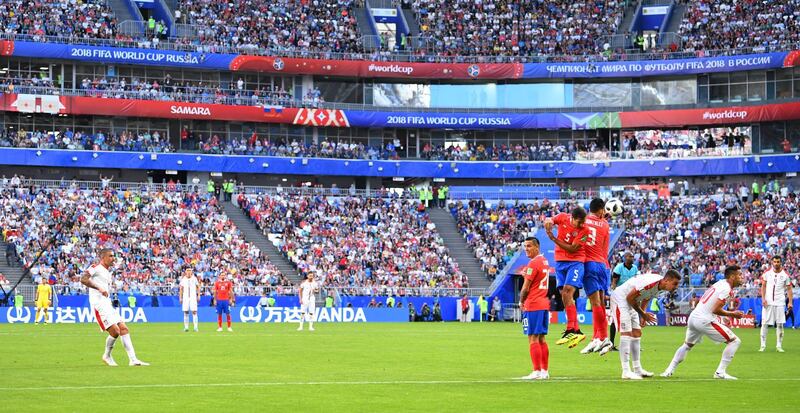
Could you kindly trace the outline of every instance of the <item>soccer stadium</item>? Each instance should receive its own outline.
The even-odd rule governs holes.
[[[0,0],[0,324],[0,411],[339,411],[504,412],[555,411],[604,412],[632,408],[660,411],[788,412],[796,410],[800,345],[794,307],[800,301],[800,0]]]

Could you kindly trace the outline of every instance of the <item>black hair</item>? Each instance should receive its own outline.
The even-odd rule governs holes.
[[[530,241],[534,243],[535,245],[539,246],[540,244],[538,238],[531,236],[524,238],[524,240],[525,242]]]
[[[573,209],[571,215],[573,219],[585,219],[587,215],[585,209],[582,207],[578,206]]]
[[[731,265],[726,267],[724,272],[725,278],[728,278],[737,272],[741,270],[741,267],[737,265]]]
[[[591,213],[594,213],[602,211],[605,207],[605,202],[603,199],[599,198],[595,198],[593,199],[592,199],[589,205],[589,209]]]

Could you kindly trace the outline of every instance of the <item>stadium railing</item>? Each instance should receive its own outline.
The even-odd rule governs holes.
[[[175,42],[176,38],[171,38],[167,41],[160,41],[156,44],[147,39],[100,39],[77,37],[30,35],[26,34],[1,33],[0,40],[25,41],[44,43],[78,44],[97,46],[138,48],[203,53],[219,53],[301,58],[312,59],[392,61],[399,62],[458,63],[556,63],[579,62],[632,61],[683,59],[791,51],[800,48],[800,42],[783,41],[779,45],[729,49],[669,52],[665,51],[655,51],[644,53],[624,53],[577,55],[502,56],[442,56],[434,54],[428,54],[426,50],[413,50],[400,52],[368,53],[346,52],[321,52],[287,48],[266,49],[253,45],[246,45],[238,47],[184,43]]]
[[[479,288],[442,288],[394,287],[329,287],[323,284],[320,291],[325,295],[352,296],[387,296],[391,294],[395,296],[444,297],[476,296],[483,295],[485,291]],[[240,285],[234,285],[234,291],[236,295],[251,296],[258,296],[262,294],[273,295],[285,295],[290,296],[299,294],[299,286]],[[125,291],[115,291],[118,293],[148,295],[158,295],[162,296],[177,295],[179,291],[179,284],[164,286],[146,286],[142,288],[129,289]],[[60,284],[54,286],[54,291],[61,295],[82,295],[88,293],[85,286],[76,287]],[[33,297],[35,286],[25,285],[17,288],[24,295]],[[201,286],[201,295],[206,296],[212,295],[213,286]]]

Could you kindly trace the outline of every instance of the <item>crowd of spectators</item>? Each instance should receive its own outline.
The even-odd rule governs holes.
[[[61,131],[47,131],[43,130],[27,131],[23,128],[17,129],[10,128],[8,129],[0,129],[0,147],[81,150],[106,151],[162,152],[175,152],[175,149],[166,137],[158,131],[133,131],[111,132],[98,131],[93,134],[67,128]]]
[[[150,294],[153,289],[177,286],[176,280],[186,268],[192,268],[205,286],[212,283],[221,271],[229,271],[237,287],[290,285],[288,281],[258,248],[244,240],[240,232],[224,213],[216,198],[197,192],[120,190],[107,187],[101,190],[83,190],[73,186],[65,188],[39,188],[28,186],[17,178],[3,179],[3,186],[0,190],[0,224],[6,241],[14,241],[23,266],[30,267],[33,278],[56,276],[58,284],[67,285],[72,294],[85,291],[79,280],[83,270],[96,261],[97,251],[103,247],[114,248],[119,258],[115,274],[115,291]],[[36,255],[41,248],[44,252],[37,262]]]
[[[36,40],[42,40],[41,36],[52,36],[67,37],[77,39],[116,39],[118,34],[116,19],[106,0],[3,0],[0,4],[0,30],[5,34],[20,34],[33,36]]]
[[[237,199],[240,206],[267,234],[277,234],[280,238],[279,247],[301,274],[313,272],[329,287],[365,287],[401,295],[405,289],[416,289],[423,293],[433,291],[438,288],[465,288],[469,286],[467,276],[461,272],[444,244],[423,205],[409,199],[366,197],[335,197],[279,194],[275,195],[241,195]]]
[[[279,2],[260,0],[180,0],[177,7],[183,23],[191,25],[194,35],[176,39],[179,43],[207,47],[233,47],[244,51],[261,49],[276,52],[296,49],[306,52],[358,52],[362,49],[361,36],[357,28],[353,0],[292,0]]]
[[[623,17],[624,2],[616,0],[607,1],[585,0],[528,1],[414,0],[413,7],[419,21],[421,36],[432,38],[437,52],[451,56],[469,55],[488,56],[583,55],[603,53],[601,38],[614,34]]]
[[[584,148],[582,143],[577,145],[572,141],[565,144],[561,143],[554,144],[546,140],[538,146],[534,143],[529,146],[520,144],[487,146],[480,144],[469,143],[462,145],[450,145],[446,147],[427,143],[422,147],[421,158],[428,160],[491,161],[529,161],[552,160],[575,160],[579,149]]]
[[[340,53],[347,58],[384,60],[393,50],[366,51],[355,17],[355,8],[365,6],[360,0],[290,0],[275,2],[263,0],[179,0],[174,11],[175,22],[180,25],[168,39],[165,30],[147,30],[139,36],[120,28],[112,11],[105,0],[7,0],[0,3],[0,27],[6,35],[29,35],[36,41],[47,41],[43,36],[110,41],[126,46],[159,47],[161,42],[168,41],[174,47],[202,52],[285,53],[297,56],[313,56]],[[625,51],[611,49],[608,39],[617,32],[627,3],[619,0],[540,1],[406,0],[401,4],[415,13],[420,29],[418,38],[396,49],[403,52],[412,51],[420,60],[433,61],[464,56],[511,57],[517,60],[540,56],[588,56],[592,59]],[[797,0],[775,2],[752,0],[703,0],[690,3],[679,27],[680,45],[673,41],[668,45],[652,45],[651,50],[699,52],[747,47],[760,48],[788,47],[800,41],[800,29]],[[381,44],[388,44],[383,33]]]
[[[361,143],[347,143],[324,139],[318,144],[311,144],[299,142],[295,139],[289,142],[281,138],[274,141],[266,138],[260,138],[254,131],[249,138],[222,138],[216,134],[207,139],[199,138],[198,147],[203,153],[241,155],[257,155],[291,157],[304,157],[375,160],[380,159],[399,159],[397,151],[393,149],[368,146]]]
[[[683,43],[683,48],[688,51],[719,50],[746,48],[784,47],[797,44],[800,39],[800,0],[767,1],[757,0],[699,0],[687,3],[687,9],[679,28]]]

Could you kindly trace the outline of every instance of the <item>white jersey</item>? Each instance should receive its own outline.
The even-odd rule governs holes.
[[[785,270],[778,273],[774,273],[774,269],[771,269],[763,274],[762,279],[766,287],[764,297],[763,297],[765,305],[780,306],[784,306],[786,301],[786,294],[787,288],[791,288],[791,282],[788,275]]]
[[[181,277],[180,280],[180,286],[182,289],[182,297],[183,301],[197,300],[197,294],[198,280],[196,276],[189,277],[191,278]]]
[[[705,322],[711,322],[717,319],[717,315],[713,312],[719,301],[726,302],[734,296],[734,292],[728,282],[724,279],[719,281],[710,287],[701,298],[697,306],[690,315],[690,318],[696,318]]]
[[[619,307],[629,307],[627,300],[627,296],[634,291],[640,292],[636,301],[640,303],[648,301],[657,296],[659,292],[658,286],[663,277],[658,274],[641,274],[631,278],[613,291],[611,297]]]
[[[311,282],[306,280],[301,283],[300,288],[300,292],[303,304],[306,305],[315,303],[315,299],[314,297],[315,291],[318,287],[316,282]]]
[[[99,287],[111,294],[110,287],[112,280],[112,273],[101,264],[92,264],[87,270],[93,282]],[[103,296],[99,291],[93,288],[89,288],[89,296],[90,304],[94,306],[101,301],[109,298]]]

